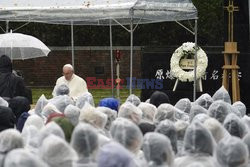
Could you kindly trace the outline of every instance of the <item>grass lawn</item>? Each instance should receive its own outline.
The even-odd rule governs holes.
[[[112,90],[110,89],[89,89],[89,92],[93,95],[95,103],[96,107],[101,99],[107,97],[111,97],[112,95]],[[34,103],[35,105],[37,101],[42,94],[44,94],[48,99],[52,98],[52,95],[51,95],[53,88],[31,88],[32,92],[33,105]],[[123,89],[121,90],[120,91],[120,100],[122,104],[125,101],[129,94],[129,90],[127,89]],[[139,89],[135,89],[137,90],[133,90],[133,94],[138,95],[136,96],[140,97],[141,90]],[[114,90],[114,96],[117,97],[116,94],[117,94],[116,90]]]

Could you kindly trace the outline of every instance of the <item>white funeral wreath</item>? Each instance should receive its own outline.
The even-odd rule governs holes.
[[[183,70],[180,66],[180,60],[185,56],[189,55],[194,57],[195,53],[195,43],[189,42],[185,42],[187,43],[183,43],[180,47],[176,49],[171,58],[170,65],[172,75],[178,79],[183,82],[185,82],[190,81],[188,82],[194,81],[194,70],[187,71]],[[199,47],[197,49],[197,62],[196,75],[197,79],[199,79],[205,74],[207,66],[208,66],[208,59],[205,52]]]

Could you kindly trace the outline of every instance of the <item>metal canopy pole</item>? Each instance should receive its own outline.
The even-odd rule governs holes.
[[[131,96],[132,92],[132,84],[133,68],[133,18],[134,12],[132,8],[130,11],[131,18],[130,27],[130,84],[129,93]]]
[[[197,100],[196,99],[196,89],[197,85],[196,87],[197,83],[197,19],[195,19],[195,55],[194,70],[194,77],[193,92],[193,101]]]
[[[8,33],[9,29],[9,21],[6,21],[6,29],[5,33]]]
[[[75,67],[74,60],[74,28],[73,21],[71,21],[71,46],[72,60],[72,66]]]
[[[113,67],[113,50],[112,35],[112,28],[111,21],[112,21],[110,18],[109,22],[110,20],[109,24],[110,32],[110,54],[111,68],[111,78],[112,92],[112,97],[114,97],[114,79],[113,72],[114,74]]]

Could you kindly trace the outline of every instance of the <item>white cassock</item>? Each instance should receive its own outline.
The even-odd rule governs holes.
[[[75,74],[73,74],[71,80],[66,80],[64,76],[61,77],[57,79],[56,84],[52,93],[53,96],[56,96],[55,91],[57,87],[58,86],[62,84],[66,84],[69,88],[70,92],[69,91],[69,96],[73,98],[75,100],[81,95],[86,92],[88,92],[87,85],[84,79],[83,79]]]

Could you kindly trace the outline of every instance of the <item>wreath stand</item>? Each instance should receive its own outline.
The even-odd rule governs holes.
[[[194,61],[194,59],[183,59],[180,61],[180,65],[183,70],[194,70],[194,65],[193,67]],[[199,92],[203,92],[202,81],[202,80],[200,77],[197,81],[198,84],[196,86],[196,90]],[[177,85],[178,87],[179,79],[177,78],[174,85],[173,91],[176,91]]]
[[[229,4],[226,8],[228,12],[228,18],[229,22],[228,27],[228,40],[229,41],[225,42],[224,48],[225,46],[225,51],[223,52],[224,56],[224,60],[225,64],[222,68],[223,70],[223,78],[222,85],[228,90],[229,90],[230,84],[229,80],[230,76],[230,72],[231,73],[231,77],[232,81],[231,80],[232,98],[233,102],[239,101],[240,99],[240,88],[238,74],[238,69],[240,68],[237,64],[237,59],[240,52],[238,51],[237,50],[237,42],[234,42],[233,37],[233,15],[234,11],[238,11],[238,7],[234,6],[233,0],[229,0]]]

